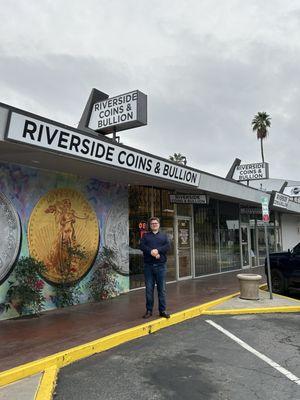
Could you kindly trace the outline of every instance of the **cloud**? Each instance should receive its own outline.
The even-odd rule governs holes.
[[[120,133],[123,143],[166,157],[175,152],[186,154],[189,164],[207,171],[225,176],[234,158],[239,157],[244,162],[260,161],[260,146],[251,128],[251,120],[258,111],[267,111],[273,119],[269,137],[265,142],[266,160],[270,162],[270,176],[299,180],[298,153],[300,142],[298,131],[300,120],[298,113],[299,95],[299,22],[300,8],[295,0],[285,4],[280,1],[253,2],[227,1],[163,1],[85,1],[65,1],[63,7],[59,1],[42,2],[28,0],[25,2],[2,2],[2,14],[6,16],[1,25],[0,74],[1,101],[74,126],[78,123],[90,91],[94,87],[113,96],[130,90],[139,89],[148,94],[149,126]]]

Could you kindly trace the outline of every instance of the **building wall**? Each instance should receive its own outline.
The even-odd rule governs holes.
[[[128,250],[128,192],[126,186],[105,183],[93,178],[88,179],[73,175],[40,170],[17,165],[0,163],[0,190],[12,203],[20,218],[22,234],[19,258],[29,255],[28,234],[28,224],[31,216],[38,202],[56,189],[65,190],[65,193],[76,193],[85,199],[97,221],[94,225],[99,231],[99,244],[95,250],[95,258],[90,264],[90,268],[77,284],[80,291],[80,303],[89,302],[89,296],[87,285],[95,269],[100,262],[100,256],[103,246],[115,249],[118,268],[123,273],[114,272],[113,286],[110,291],[103,293],[103,298],[118,294],[129,290],[129,280],[128,273],[129,269]],[[5,308],[6,294],[9,287],[9,281],[14,279],[13,268],[11,273],[0,286],[0,320],[18,316],[17,310],[12,307],[6,312]],[[43,294],[46,298],[45,310],[55,309],[55,291],[56,285],[44,280]],[[79,238],[81,232],[76,232],[80,223],[73,222],[75,232]],[[55,219],[53,214],[53,225],[55,228]],[[41,237],[41,245],[45,239]]]
[[[283,214],[281,215],[282,237],[282,242],[283,250],[291,249],[293,247],[298,243],[300,242],[300,217],[294,214]]]

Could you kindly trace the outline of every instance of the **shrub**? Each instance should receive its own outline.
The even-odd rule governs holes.
[[[39,315],[44,308],[45,297],[43,296],[42,292],[44,285],[44,281],[39,277],[44,273],[46,269],[43,263],[31,257],[23,257],[17,261],[14,271],[14,281],[9,281],[9,288],[6,297],[6,310],[8,310],[12,305],[20,315],[31,314]]]
[[[72,262],[75,258],[79,261],[87,257],[84,251],[80,249],[80,246],[67,246],[67,255],[62,266],[61,276],[61,280],[60,284],[56,287],[55,292],[55,296],[53,300],[57,307],[61,308],[73,305],[79,303],[79,298],[81,294],[81,291],[77,284],[75,280],[75,272],[72,266]]]
[[[88,289],[90,293],[89,298],[95,301],[98,301],[113,297],[118,293],[117,286],[116,271],[120,270],[119,269],[116,262],[116,255],[115,250],[104,246],[100,256],[99,262],[95,268],[92,275],[91,280],[87,284]]]

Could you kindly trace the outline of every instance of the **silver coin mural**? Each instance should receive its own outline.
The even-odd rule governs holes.
[[[123,198],[113,201],[113,205],[108,213],[105,225],[104,238],[104,242],[106,247],[110,248],[116,251],[116,260],[118,267],[118,272],[123,275],[129,275],[129,238],[128,211],[127,198]]]
[[[21,239],[21,230],[19,217],[13,205],[9,199],[2,193],[0,193],[0,282],[4,281],[10,272],[13,265],[18,255]]]

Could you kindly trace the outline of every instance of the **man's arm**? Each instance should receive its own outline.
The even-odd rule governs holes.
[[[143,252],[144,253],[151,255],[151,253],[152,249],[147,245],[147,243],[145,235],[144,235],[141,240],[140,242],[140,246],[139,246],[140,248]]]
[[[170,247],[170,244],[167,236],[165,234],[165,240],[164,244],[158,247],[157,248],[158,252],[161,253],[165,254],[169,251]]]

